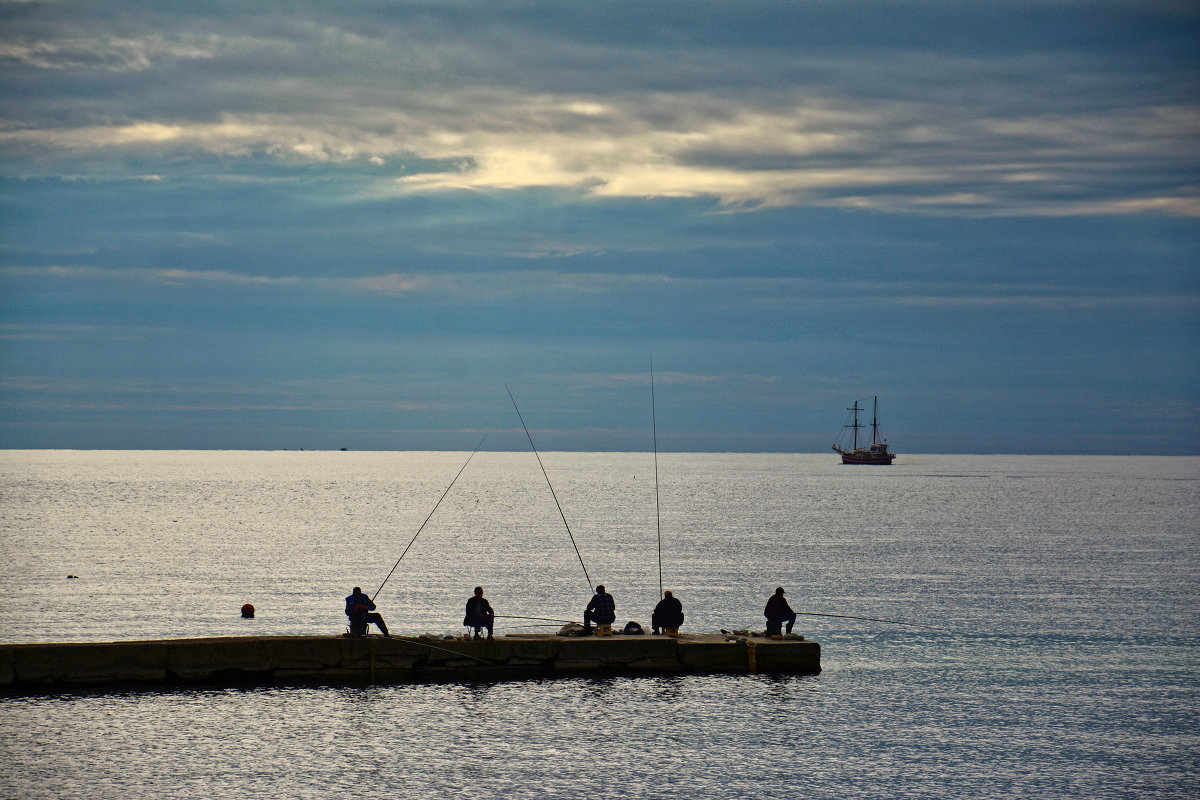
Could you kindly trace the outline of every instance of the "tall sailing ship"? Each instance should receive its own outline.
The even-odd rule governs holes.
[[[852,415],[852,421],[843,426],[843,431],[832,447],[841,455],[843,464],[891,465],[897,454],[889,452],[886,440],[880,440],[877,416],[877,395],[874,399],[871,427],[872,431],[870,447],[858,447],[859,430],[867,425],[859,423],[859,412],[866,409],[859,407],[859,401],[855,400],[853,406],[847,409]],[[850,449],[845,449],[843,440],[846,436],[845,429],[852,430]]]

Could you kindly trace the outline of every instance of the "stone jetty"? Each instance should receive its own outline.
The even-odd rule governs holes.
[[[820,647],[818,642],[715,634],[570,637],[542,634],[500,636],[492,640],[443,639],[431,637],[266,636],[85,643],[0,644],[0,693],[35,693],[116,686],[153,688],[183,686],[350,685],[452,681],[485,681],[536,678],[707,673],[766,673],[815,674],[820,672]]]

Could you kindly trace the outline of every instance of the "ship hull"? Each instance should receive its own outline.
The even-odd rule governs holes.
[[[864,465],[891,465],[896,457],[896,454],[885,452],[873,452],[861,449],[856,451],[849,451],[837,450],[841,455],[843,464]]]

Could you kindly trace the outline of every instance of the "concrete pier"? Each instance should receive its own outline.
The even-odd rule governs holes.
[[[135,641],[103,643],[0,644],[0,693],[36,693],[118,685],[150,688],[177,686],[249,686],[303,684],[346,685],[449,681],[484,681],[545,677],[711,673],[772,673],[815,674],[820,672],[820,645],[812,641],[774,640],[717,634],[684,634],[676,638],[652,635],[575,638],[541,634],[499,636],[492,641],[414,637],[279,636]]]

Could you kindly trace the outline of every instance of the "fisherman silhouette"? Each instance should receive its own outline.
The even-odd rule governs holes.
[[[786,632],[791,633],[796,619],[796,615],[787,602],[784,596],[785,592],[784,587],[778,587],[775,593],[768,601],[764,610],[764,615],[767,619],[766,632],[768,636],[782,636],[782,626],[786,621]]]
[[[678,629],[684,621],[684,615],[681,602],[673,596],[671,591],[667,590],[655,608],[652,615],[652,629],[654,634],[658,634],[661,629]]]
[[[615,601],[612,596],[606,592],[604,585],[597,585],[593,596],[586,608],[584,614],[584,634],[590,634],[593,621],[598,625],[611,625],[615,620]]]
[[[473,596],[466,601],[466,612],[463,623],[466,626],[474,628],[474,639],[480,639],[480,628],[487,628],[487,640],[493,639],[493,629],[495,613],[487,599],[483,598],[483,587],[475,587]]]
[[[369,624],[375,623],[385,637],[390,637],[387,627],[381,615],[374,612],[376,608],[375,604],[367,595],[363,594],[360,587],[354,587],[352,594],[346,597],[346,604],[345,613],[349,617],[351,634],[359,636],[366,635]]]

